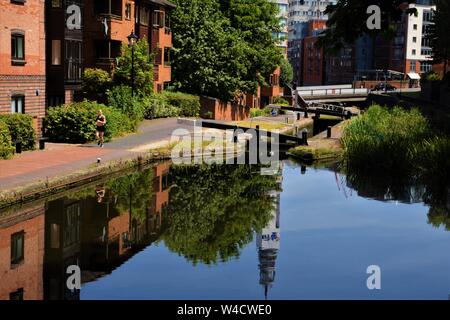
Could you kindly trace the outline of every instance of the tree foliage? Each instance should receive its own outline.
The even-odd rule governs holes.
[[[280,67],[281,67],[280,84],[283,87],[291,87],[292,85],[293,80],[294,76],[293,68],[292,66],[287,59],[282,59]]]
[[[181,255],[194,264],[201,263],[210,264],[215,263],[239,256],[240,250],[252,240],[255,231],[259,231],[266,226],[270,218],[270,214],[274,207],[274,202],[268,192],[278,188],[276,180],[273,176],[261,176],[258,167],[241,166],[217,165],[205,166],[175,166],[171,168],[170,175],[171,184],[170,199],[165,220],[164,231],[161,238],[169,249]]]
[[[177,8],[172,14],[172,27],[174,32],[173,65],[174,86],[178,89],[189,93],[213,96],[226,100],[231,100],[242,92],[255,92],[258,86],[264,83],[266,78],[275,70],[281,59],[282,55],[272,36],[272,32],[279,30],[279,22],[276,5],[267,0],[176,0]]]
[[[433,58],[434,62],[439,63],[444,62],[445,69],[443,70],[447,71],[448,60],[450,60],[450,1],[446,0],[442,0],[437,2],[437,9],[435,13],[434,20],[434,24],[430,25],[430,33],[429,37],[431,42],[431,46],[433,50]]]
[[[144,39],[139,39],[134,47],[134,87],[137,93],[141,93],[147,95],[153,93],[153,61],[154,55],[150,53],[148,42]],[[131,77],[132,73],[132,48],[126,44],[122,44],[121,55],[118,59],[118,63],[113,75],[113,80],[116,85],[124,85],[132,87],[132,81]]]

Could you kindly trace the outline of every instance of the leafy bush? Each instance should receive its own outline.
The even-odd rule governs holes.
[[[11,141],[22,142],[22,150],[35,150],[35,145],[36,135],[33,124],[33,119],[31,115],[15,113],[16,114],[11,114],[1,115],[0,118],[8,127],[11,137]]]
[[[179,116],[179,109],[175,107],[168,104],[166,100],[161,97],[161,95],[156,95],[146,99],[147,106],[146,104],[146,109],[144,115],[145,119],[152,119],[163,118],[174,117]]]
[[[279,105],[288,106],[290,105],[288,101],[282,97],[276,96],[275,98],[274,96],[273,103]]]
[[[84,72],[83,86],[83,90],[90,94],[105,94],[110,87],[112,82],[112,78],[108,72],[104,70],[95,68],[87,68]]]
[[[178,92],[170,92],[166,91],[160,94],[156,94],[148,98],[144,99],[145,105],[144,118],[149,119],[162,118],[179,116],[194,117],[198,116],[200,112],[200,102],[199,97]]]
[[[150,95],[153,91],[153,64],[154,54],[149,54],[149,43],[144,39],[140,39],[134,47],[134,85],[138,93],[145,95]],[[131,87],[132,83],[131,75],[133,66],[132,61],[132,49],[127,44],[123,44],[121,50],[121,56],[119,57],[117,66],[114,71],[113,80],[116,85],[125,85]]]
[[[440,81],[442,80],[442,77],[438,74],[432,71],[425,73],[421,76],[421,83],[431,82]]]
[[[96,127],[95,121],[98,110],[102,110],[107,119],[105,138],[108,142],[112,137],[121,135],[135,130],[137,126],[137,122],[124,114],[120,111],[95,102],[85,100],[81,102],[54,108],[50,108],[44,122],[49,138],[53,141],[73,143],[83,143],[94,140]]]
[[[7,124],[0,119],[0,159],[8,159],[12,154],[14,149],[12,146],[11,137],[9,129]]]
[[[353,169],[366,171],[377,170],[386,170],[392,172],[404,172],[413,171],[413,165],[415,165],[416,153],[414,147],[421,143],[430,137],[431,133],[427,120],[422,116],[418,110],[406,111],[396,107],[392,110],[388,110],[379,106],[371,106],[364,115],[353,119],[345,128],[342,140],[345,151],[345,157],[348,163]]]
[[[163,100],[164,98],[168,105],[175,107],[179,110],[178,113],[179,116],[194,117],[198,116],[200,112],[200,100],[198,96],[191,95],[186,93],[165,91],[162,94]]]
[[[116,86],[111,90],[107,92],[108,98],[108,105],[118,110],[127,115],[133,119],[137,121],[143,120],[145,107],[144,103],[144,99],[140,96],[132,96],[131,88],[127,86],[122,85],[120,86]]]

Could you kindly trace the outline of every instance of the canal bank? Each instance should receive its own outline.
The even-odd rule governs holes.
[[[16,203],[27,202],[64,191],[115,174],[124,170],[145,165],[153,162],[171,159],[171,150],[174,145],[170,145],[170,140],[174,132],[178,130],[193,133],[193,128],[191,123],[184,122],[179,119],[162,119],[144,122],[137,133],[115,140],[101,148],[93,144],[79,145],[48,144],[45,151],[28,152],[17,156],[13,160],[0,160],[0,208]],[[232,150],[223,149],[223,157],[235,157],[237,153],[243,151],[241,146],[237,148],[231,143]],[[284,132],[293,130],[291,125],[286,126],[283,122],[278,122],[277,126]],[[203,158],[203,149],[209,144],[202,146],[200,154]],[[197,152],[193,150],[193,155]]]

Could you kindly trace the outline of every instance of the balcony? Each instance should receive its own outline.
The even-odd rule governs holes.
[[[106,17],[118,20],[122,20],[123,0],[96,0],[95,3],[94,8],[95,14],[104,17]]]

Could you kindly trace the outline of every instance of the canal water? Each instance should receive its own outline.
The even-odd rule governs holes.
[[[286,159],[278,164],[271,175],[262,175],[259,166],[219,166],[181,167],[163,163],[79,188],[64,194],[0,212],[0,299],[317,299],[450,299],[450,248],[449,189],[435,191],[427,186],[402,184],[384,185],[363,177],[344,175],[337,165],[307,168]],[[67,283],[69,266],[79,266],[81,273],[81,290],[68,290]]]

